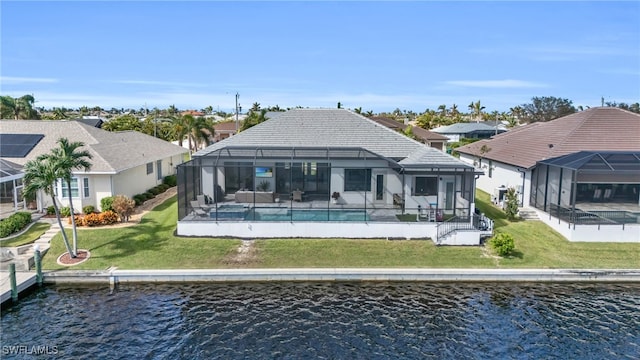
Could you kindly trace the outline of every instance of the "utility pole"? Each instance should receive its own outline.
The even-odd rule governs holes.
[[[235,104],[236,122],[236,134],[238,133],[239,129],[239,112],[241,108],[239,102],[238,104],[239,97],[239,93],[236,93],[235,98]]]

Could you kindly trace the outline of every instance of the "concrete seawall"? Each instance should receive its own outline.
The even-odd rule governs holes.
[[[113,285],[119,283],[187,282],[225,282],[248,281],[256,282],[277,281],[414,281],[437,282],[632,282],[640,282],[640,269],[445,269],[347,268],[296,268],[291,269],[207,269],[189,270],[185,269],[175,270],[116,270],[93,271],[71,270],[45,272],[44,283],[58,284],[104,283]]]

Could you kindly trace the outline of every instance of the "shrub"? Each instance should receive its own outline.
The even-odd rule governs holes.
[[[46,211],[47,215],[55,215],[55,207],[53,205],[49,205],[51,206],[48,206]]]
[[[173,187],[177,185],[177,179],[176,175],[168,175],[170,176],[166,176],[163,180],[163,183],[169,186],[169,187]]]
[[[93,214],[95,211],[95,207],[92,205],[88,205],[83,207],[83,213],[88,215],[89,214]]]
[[[112,205],[113,201],[113,197],[106,197],[101,199],[101,211],[103,212],[113,210]]]
[[[62,217],[69,217],[71,215],[71,211],[70,208],[65,206],[65,207],[60,208],[60,213]]]
[[[509,234],[505,233],[499,233],[492,237],[489,241],[489,243],[499,256],[504,256],[508,255],[515,249],[515,245],[513,237]]]
[[[135,201],[131,199],[124,195],[116,195],[113,202],[112,206],[114,210],[119,215],[122,222],[127,222],[131,214],[133,213],[135,205]]]
[[[6,237],[23,229],[31,222],[31,213],[27,212],[18,212],[13,214],[7,218],[0,221],[0,237]]]
[[[74,217],[76,226],[84,226],[87,224],[84,222],[84,218],[83,216],[75,215]],[[70,215],[68,219],[68,224],[72,224],[71,217]]]
[[[170,186],[166,184],[163,183],[163,184],[158,185],[158,187],[162,189],[162,192],[164,192],[170,188]]]
[[[90,227],[94,226],[98,226],[102,225],[102,220],[100,216],[100,214],[92,213],[91,214],[85,215],[84,218],[84,223],[85,225]]]
[[[104,225],[110,225],[115,223],[118,222],[118,215],[114,211],[110,210],[102,212],[99,215],[101,224]]]
[[[135,205],[138,206],[142,204],[146,200],[146,196],[145,196],[141,194],[138,194],[133,196],[133,200],[135,201]]]
[[[149,192],[145,192],[144,195],[148,198],[146,199],[151,199],[155,198],[155,195]]]
[[[161,192],[156,188],[158,187],[153,187],[155,188],[148,189],[147,192],[152,194],[155,195],[159,194]]]
[[[518,215],[518,210],[519,202],[517,194],[516,189],[512,187],[507,190],[506,195],[505,214],[506,212],[507,218],[511,221],[517,219]]]

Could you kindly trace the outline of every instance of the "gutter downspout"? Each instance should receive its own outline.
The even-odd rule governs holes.
[[[520,206],[523,207],[524,205],[525,184],[526,174],[526,170],[521,170],[520,168],[516,168],[516,170],[522,174],[522,188],[521,201]]]

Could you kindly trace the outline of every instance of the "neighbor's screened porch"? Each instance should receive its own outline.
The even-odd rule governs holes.
[[[597,152],[584,151],[538,162],[532,174],[532,189],[530,197],[531,205],[569,223],[580,224],[595,224],[638,223],[640,216],[640,152]]]
[[[468,218],[474,194],[474,172],[472,168],[430,167],[419,168],[402,166],[392,159],[385,158],[361,148],[346,147],[342,148],[276,147],[261,148],[249,147],[227,147],[196,158],[177,167],[179,220],[238,221],[397,221],[401,218],[425,221],[442,221],[455,215]]]

